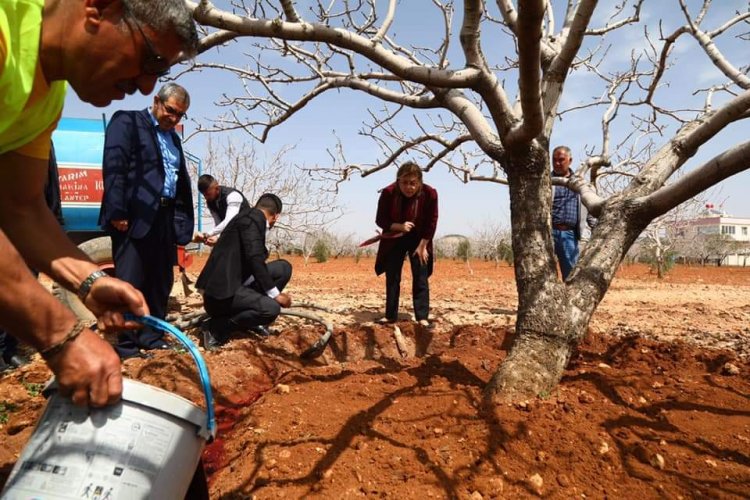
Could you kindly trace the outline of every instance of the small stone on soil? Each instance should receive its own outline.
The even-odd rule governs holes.
[[[730,362],[728,362],[723,365],[722,369],[722,373],[726,375],[736,375],[740,374],[740,370],[738,366]]]
[[[661,455],[657,453],[650,458],[650,462],[652,466],[659,469],[659,470],[663,470],[665,467],[665,460],[662,455]]]
[[[288,385],[282,384],[278,384],[276,388],[277,392],[280,394],[289,394],[290,392],[290,386]]]
[[[528,483],[537,494],[541,494],[543,486],[543,479],[537,472],[528,478]]]

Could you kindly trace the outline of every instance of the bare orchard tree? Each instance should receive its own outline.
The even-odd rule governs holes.
[[[255,148],[245,143],[238,145],[229,138],[220,146],[210,139],[204,161],[204,173],[208,173],[215,177],[220,185],[225,185],[236,188],[243,193],[252,206],[263,193],[270,192],[275,193],[282,199],[283,205],[282,217],[269,235],[268,242],[270,249],[280,252],[291,245],[304,243],[304,235],[318,233],[342,216],[342,209],[337,205],[336,194],[325,186],[326,181],[316,181],[304,172],[291,166],[286,157],[292,148],[287,147],[275,153],[268,159],[259,157]],[[210,219],[207,209],[203,215]]]
[[[643,232],[643,243],[642,247],[656,272],[658,278],[662,279],[669,270],[673,261],[669,261],[676,256],[677,251],[680,247],[690,223],[698,217],[704,203],[701,197],[697,197],[686,202],[667,213],[654,219],[651,223]]]
[[[512,266],[511,234],[510,230],[497,222],[487,221],[483,226],[476,230],[473,238],[475,249],[474,254],[484,259],[494,261],[496,267],[500,266],[500,262],[506,262]]]
[[[665,0],[644,5],[643,0],[627,0],[617,3],[588,0],[561,2],[534,0],[386,2],[353,1],[236,0],[227,12],[205,0],[193,5],[195,18],[207,29],[201,51],[248,36],[247,64],[193,62],[195,70],[217,67],[236,74],[249,94],[225,98],[228,111],[213,127],[243,129],[261,140],[319,96],[342,89],[365,93],[380,103],[361,132],[372,137],[384,152],[375,165],[347,162],[342,144],[331,153],[336,164],[317,172],[336,182],[381,171],[408,158],[422,160],[425,169],[446,168],[462,181],[485,180],[509,186],[512,244],[519,305],[514,343],[486,391],[490,401],[516,400],[546,392],[554,388],[629,247],[652,220],[713,185],[750,167],[750,141],[734,146],[677,178],[689,159],[721,131],[750,114],[750,78],[721,52],[716,39],[735,36],[735,43],[746,43],[749,11],[737,12],[709,1]],[[566,283],[558,278],[551,234],[550,137],[560,117],[570,120],[569,130],[584,128],[598,144],[590,145],[574,177],[553,179],[577,191],[599,221]],[[678,43],[681,56],[716,66],[720,80],[696,99],[684,89],[699,78],[680,81],[678,86],[666,87]],[[585,104],[573,96],[578,86],[565,84],[579,74],[598,80],[597,97]],[[616,40],[617,49],[634,43],[632,54],[620,68],[607,68],[608,55]],[[641,8],[660,8],[669,15],[662,21],[657,13],[641,17]],[[398,24],[408,9],[417,11],[410,24]],[[646,157],[643,141],[652,141],[660,147]],[[663,32],[676,17],[682,19],[672,32]],[[613,188],[609,193],[597,190],[605,182]],[[593,121],[585,112],[602,111]]]

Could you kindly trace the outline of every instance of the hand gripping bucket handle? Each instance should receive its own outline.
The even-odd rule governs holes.
[[[167,322],[151,316],[136,316],[128,313],[124,315],[126,320],[135,321],[155,329],[168,333],[177,339],[191,354],[197,366],[200,380],[205,399],[207,412],[207,419],[206,426],[199,431],[200,435],[209,442],[213,440],[216,434],[216,425],[212,392],[208,370],[203,358],[194,343],[180,330]]]

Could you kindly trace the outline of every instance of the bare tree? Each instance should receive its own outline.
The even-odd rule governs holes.
[[[243,129],[261,140],[319,96],[341,88],[366,93],[384,106],[373,112],[361,133],[373,137],[384,153],[374,165],[347,161],[342,143],[331,150],[332,166],[317,166],[316,173],[335,182],[379,172],[406,158],[424,158],[425,171],[439,165],[450,170],[460,181],[484,180],[509,186],[513,256],[519,303],[514,344],[488,386],[489,401],[520,399],[550,391],[557,383],[629,247],[652,220],[704,190],[750,166],[750,141],[738,144],[677,178],[692,156],[722,130],[750,115],[750,78],[723,54],[715,40],[734,35],[744,43],[750,12],[722,9],[723,23],[706,27],[711,0],[700,1],[698,13],[690,10],[686,0],[671,0],[670,20],[678,13],[685,22],[671,33],[662,33],[658,16],[640,17],[643,0],[624,0],[616,4],[601,2],[611,10],[603,23],[593,22],[597,0],[554,2],[542,0],[453,1],[435,0],[420,3],[420,21],[437,20],[430,28],[416,31],[401,25],[402,43],[397,42],[394,28],[402,3],[365,1],[306,2],[261,0],[233,3],[233,11],[222,11],[206,0],[193,5],[195,17],[208,31],[200,46],[203,51],[233,39],[249,36],[255,43],[246,65],[194,62],[195,71],[215,67],[235,73],[249,93],[224,99],[228,112],[209,129]],[[575,189],[598,222],[567,282],[558,279],[551,235],[550,213],[552,182]],[[550,178],[549,141],[558,119],[585,109],[603,110],[596,122],[575,124],[601,130],[600,144],[591,147],[572,179]],[[720,70],[723,80],[707,89],[694,88],[704,99],[674,105],[673,93],[692,82],[665,91],[675,47],[679,43]],[[600,78],[602,93],[592,101],[561,106],[569,77],[586,73]],[[605,69],[613,35],[630,28],[636,35],[616,41],[638,40],[628,63],[617,69]],[[404,132],[407,119],[416,126],[416,134]],[[452,33],[458,33],[459,52],[453,49]],[[454,29],[454,15],[460,19],[460,29]],[[647,141],[659,148],[645,147]]]
[[[641,248],[648,254],[648,258],[655,270],[659,279],[663,278],[671,266],[670,259],[674,258],[677,250],[684,238],[685,231],[689,224],[696,219],[704,204],[702,197],[697,197],[686,202],[667,213],[654,219],[648,227],[643,232],[644,243]]]
[[[220,147],[210,139],[204,163],[204,173],[209,173],[216,178],[219,184],[231,186],[241,191],[252,205],[263,193],[270,192],[277,194],[283,201],[283,216],[269,235],[268,243],[270,247],[278,252],[291,245],[303,245],[306,234],[316,234],[341,217],[342,209],[338,206],[335,193],[325,187],[325,182],[317,181],[302,171],[292,167],[285,157],[292,149],[287,147],[275,153],[268,159],[260,158],[255,148],[245,143],[238,145],[229,138]],[[210,220],[210,215],[206,209],[203,216]]]
[[[476,231],[473,237],[476,255],[485,259],[489,259],[494,260],[496,268],[503,260],[512,266],[511,234],[510,230],[495,222],[487,221],[480,229]]]

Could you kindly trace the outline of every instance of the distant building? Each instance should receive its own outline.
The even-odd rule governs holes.
[[[707,204],[702,214],[697,218],[681,223],[677,232],[678,246],[678,254],[686,260],[698,261],[702,263],[713,263],[717,265],[742,266],[750,265],[750,218],[731,216],[721,209],[715,208],[713,204]]]

